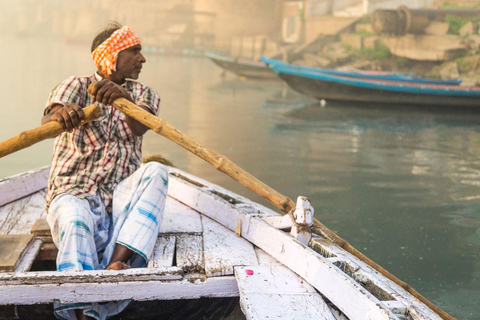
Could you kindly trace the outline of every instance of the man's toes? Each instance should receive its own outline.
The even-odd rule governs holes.
[[[123,262],[119,261],[115,262],[112,263],[108,265],[110,266],[107,266],[106,270],[120,270],[124,269],[123,264]]]

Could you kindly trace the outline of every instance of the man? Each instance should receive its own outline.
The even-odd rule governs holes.
[[[160,99],[155,91],[140,83],[126,79],[137,79],[146,60],[142,54],[139,37],[129,27],[113,24],[97,35],[92,44],[92,57],[98,69],[94,76],[70,77],[53,89],[49,97],[42,122],[56,121],[62,125],[64,132],[56,138],[46,201],[48,214],[47,219],[51,229],[53,239],[59,251],[57,258],[58,271],[75,270],[121,269],[144,266],[150,257],[160,229],[166,197],[168,180],[167,173],[159,163],[141,164],[141,154],[142,136],[149,128],[111,107],[112,102],[119,97],[126,98],[154,115],[158,112]],[[118,313],[124,309],[128,301],[102,303],[54,304],[55,314],[59,319],[103,319]],[[101,118],[82,126],[84,118],[83,108],[95,102],[99,103],[104,114]],[[91,96],[86,90],[95,81]]]

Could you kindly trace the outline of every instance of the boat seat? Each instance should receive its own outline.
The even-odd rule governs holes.
[[[56,258],[57,250],[52,239],[50,229],[46,220],[47,219],[38,219],[32,227],[29,234],[0,235],[0,272],[14,272],[28,271],[30,268],[34,260],[55,260]]]
[[[22,260],[25,256],[31,244],[33,243],[34,237],[32,234],[28,235],[23,234],[19,235],[0,235],[0,272],[5,272],[16,271]]]
[[[54,246],[53,240],[51,235],[51,231],[46,219],[38,219],[31,228],[30,233],[36,237],[34,238],[41,240],[43,244],[42,243],[41,249],[36,258],[36,260],[47,260],[52,261],[56,260],[57,255],[58,251],[55,245]]]
[[[30,233],[36,237],[47,243],[53,243],[52,237],[51,235],[51,231],[46,219],[38,219],[31,228]]]

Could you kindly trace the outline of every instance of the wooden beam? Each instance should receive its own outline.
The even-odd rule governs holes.
[[[198,299],[204,297],[238,297],[238,288],[234,276],[209,278],[195,281],[187,278],[176,280],[172,277],[151,275],[151,281],[144,277],[140,280],[123,281],[121,273],[116,281],[107,282],[103,281],[97,282],[94,276],[90,282],[66,282],[58,284],[52,281],[34,284],[33,280],[28,284],[0,281],[0,304],[27,304],[50,303],[56,301],[63,303],[96,301],[100,302],[116,300],[130,299],[139,301],[146,300]]]
[[[51,167],[48,166],[38,169],[30,171],[10,177],[6,179],[0,180],[0,207],[8,203],[24,197],[36,192],[47,187],[48,175]]]

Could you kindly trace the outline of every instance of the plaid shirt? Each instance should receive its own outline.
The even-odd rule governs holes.
[[[141,163],[141,157],[142,137],[136,136],[132,133],[126,122],[124,114],[113,107],[101,105],[103,116],[95,121],[90,122],[88,128],[84,126],[74,129],[72,133],[64,132],[55,139],[54,146],[54,152],[51,166],[46,203],[47,210],[53,198],[60,194],[67,193],[83,199],[95,195],[98,191],[105,203],[106,208],[110,209],[114,188],[119,182],[128,177],[137,170]],[[50,94],[45,115],[53,104],[64,104],[68,102],[84,107],[93,104],[91,95],[87,93],[87,88],[93,82],[102,79],[97,73],[91,76],[79,77],[70,77],[55,87]],[[160,102],[158,94],[150,88],[138,82],[127,80],[122,86],[128,91],[136,105],[147,107],[154,114],[158,113]]]

